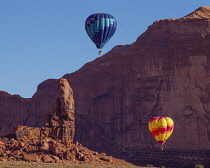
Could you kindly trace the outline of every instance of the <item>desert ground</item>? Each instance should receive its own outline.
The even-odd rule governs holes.
[[[147,168],[145,167],[129,166],[119,166],[103,165],[93,165],[77,164],[70,164],[54,163],[45,163],[29,162],[20,162],[14,161],[16,162],[8,161],[0,161],[0,168]]]

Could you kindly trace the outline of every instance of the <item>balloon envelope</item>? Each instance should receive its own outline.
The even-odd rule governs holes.
[[[89,16],[86,20],[85,25],[85,29],[87,33],[90,38],[94,43],[98,49],[102,49],[104,46],[111,38],[114,34],[116,30],[117,26],[117,24],[116,20],[112,15],[103,13],[96,13],[98,14],[93,14]]]
[[[151,133],[156,140],[161,145],[159,146],[163,146],[163,145],[170,136],[172,134],[174,127],[174,123],[172,119],[168,117],[152,117],[154,118],[150,119],[148,126],[149,126],[149,129]]]

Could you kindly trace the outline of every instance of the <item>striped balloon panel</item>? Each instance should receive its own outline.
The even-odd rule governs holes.
[[[97,13],[97,14],[90,15],[86,20],[85,25],[85,29],[87,33],[90,38],[94,43],[98,49],[102,49],[104,46],[111,38],[115,32],[117,27],[117,23],[114,17],[108,14],[101,13]]]
[[[149,125],[149,129],[151,133],[158,143],[162,146],[170,136],[172,134],[174,127],[174,123],[172,119],[168,117],[156,117],[152,118],[149,122],[148,127]]]

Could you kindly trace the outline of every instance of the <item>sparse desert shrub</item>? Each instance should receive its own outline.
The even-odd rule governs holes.
[[[148,164],[147,167],[153,167],[153,165],[152,164]]]
[[[202,165],[196,165],[195,168],[204,168],[204,166]]]

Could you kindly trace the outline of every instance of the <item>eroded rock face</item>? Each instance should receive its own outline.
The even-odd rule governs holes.
[[[73,90],[71,88],[67,80],[63,78],[62,78],[58,80],[57,81],[57,91],[58,97],[55,103],[53,103],[52,108],[52,113],[50,114],[45,114],[45,120],[44,127],[38,128],[38,127],[16,126],[14,129],[15,134],[17,139],[20,140],[25,140],[30,139],[34,136],[36,138],[43,139],[47,137],[50,137],[56,140],[60,140],[63,143],[67,145],[71,145],[73,141],[74,137],[75,129],[74,108]]]
[[[67,74],[64,77],[70,80],[75,93],[75,97],[77,118],[78,123],[76,129],[79,134],[76,134],[76,138],[86,146],[97,147],[107,146],[111,149],[123,150],[132,149],[151,148],[158,147],[158,145],[148,131],[148,120],[154,116],[168,116],[174,119],[175,127],[174,132],[165,144],[165,148],[172,149],[180,149],[201,150],[210,149],[210,127],[209,94],[210,78],[209,74],[210,66],[210,17],[204,17],[200,18],[194,17],[186,17],[178,19],[169,19],[157,21],[130,46],[117,46],[107,54],[86,65],[73,74]],[[201,15],[203,7],[195,11]],[[210,13],[209,7],[206,12]]]
[[[178,19],[167,19],[154,22],[132,45],[121,46],[117,46],[108,53],[101,57],[85,65],[79,70],[74,73],[63,75],[71,84],[74,91],[76,120],[76,130],[75,139],[84,145],[99,150],[104,151],[107,149],[119,156],[127,151],[126,157],[131,160],[139,159],[137,153],[143,149],[150,149],[158,148],[158,145],[148,131],[148,123],[149,119],[155,116],[168,116],[174,119],[175,127],[174,132],[164,145],[165,149],[177,151],[210,150],[210,109],[209,105],[210,101],[210,78],[209,74],[210,70],[210,12],[209,7],[202,7],[189,15]],[[28,110],[31,115],[48,113],[56,97],[54,93],[56,87],[55,80],[47,80],[38,86],[38,89],[32,99],[28,99],[25,106],[23,102],[18,106],[21,110],[19,119],[24,119],[24,115]],[[9,99],[5,96],[0,97],[2,101],[0,106],[2,118],[6,118],[3,114],[10,118],[15,114],[16,108],[10,113],[12,107],[16,107],[17,103],[22,99],[18,97],[18,102],[11,106],[10,102],[14,97],[10,95]],[[40,119],[36,116],[33,121],[34,125],[40,123]],[[1,131],[6,133],[5,128],[9,128],[9,125],[3,125]],[[206,161],[208,156],[204,154],[200,160]],[[188,152],[189,157],[193,156],[193,153]],[[177,156],[177,159],[183,160],[184,158]],[[190,159],[196,162],[196,159]]]
[[[74,136],[75,132],[75,126],[74,109],[74,105],[73,92],[67,80],[63,78],[62,78],[57,81],[58,93],[58,97],[52,108],[52,114],[49,114],[45,115],[45,124],[46,130],[49,130],[49,134],[46,136],[50,136],[63,141],[63,142],[71,144],[73,141]]]

